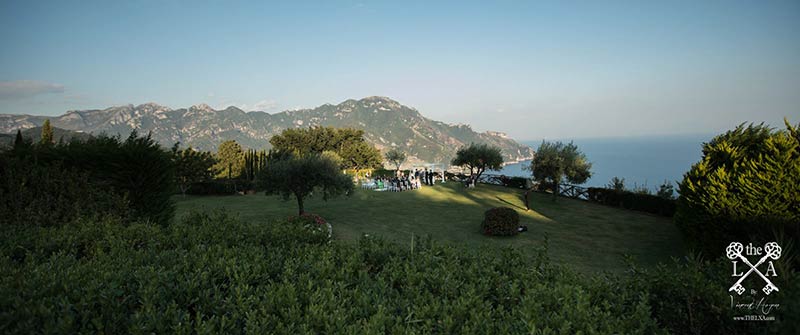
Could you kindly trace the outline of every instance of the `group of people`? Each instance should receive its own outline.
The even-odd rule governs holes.
[[[393,178],[380,177],[362,184],[362,188],[371,189],[378,191],[397,191],[395,192],[417,189],[424,185],[433,185],[435,182],[437,177],[436,173],[429,169],[419,170],[415,169],[407,174],[399,170]]]

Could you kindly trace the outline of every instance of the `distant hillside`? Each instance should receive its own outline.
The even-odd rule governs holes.
[[[500,147],[507,162],[531,158],[534,152],[530,147],[520,144],[498,132],[475,133],[469,125],[454,125],[427,119],[416,110],[384,97],[370,97],[359,100],[348,100],[336,105],[326,104],[313,109],[294,110],[271,114],[260,112],[245,112],[235,107],[229,107],[223,110],[215,110],[203,104],[177,110],[151,103],[136,106],[130,105],[97,110],[71,111],[57,117],[50,117],[52,125],[60,128],[94,134],[101,133],[128,135],[134,128],[143,133],[152,132],[153,138],[166,147],[178,142],[204,150],[214,150],[222,141],[232,139],[249,148],[268,149],[270,137],[287,128],[317,126],[351,127],[364,130],[368,141],[383,151],[394,146],[409,153],[410,162],[448,162],[460,146],[473,142],[486,143]],[[0,132],[15,134],[17,129],[26,129],[39,126],[48,118],[41,116],[0,114]]]
[[[92,137],[90,134],[53,127],[53,137],[56,142],[61,141],[68,142],[74,139],[84,140]],[[42,126],[22,130],[22,134],[23,138],[32,142],[38,142],[41,138]],[[0,147],[8,147],[12,146],[16,137],[16,131],[6,134],[0,134]]]

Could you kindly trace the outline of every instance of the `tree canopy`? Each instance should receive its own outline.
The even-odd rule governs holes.
[[[41,139],[41,143],[44,144],[53,144],[54,142],[54,138],[53,129],[50,123],[50,119],[46,119],[44,123],[42,128]]]
[[[179,142],[172,147],[173,162],[175,166],[176,181],[183,195],[195,183],[209,180],[213,174],[212,167],[215,162],[214,158],[210,152],[196,151],[190,147],[183,150],[179,150]]]
[[[298,211],[301,216],[305,212],[304,203],[304,198],[311,195],[315,190],[320,192],[324,200],[343,194],[351,194],[354,189],[352,178],[342,173],[337,163],[331,159],[320,155],[312,154],[303,156],[281,159],[270,161],[260,173],[258,180],[259,186],[263,188],[266,194],[277,194],[283,196],[287,200],[293,195],[296,199],[298,204]]]
[[[228,140],[223,142],[219,145],[216,157],[217,163],[212,167],[215,173],[217,178],[236,178],[240,176],[244,169],[244,153],[242,147],[234,140]]]
[[[592,165],[587,159],[585,155],[571,141],[568,145],[561,142],[553,142],[543,141],[536,152],[529,168],[533,174],[533,178],[541,183],[551,184],[553,192],[554,200],[558,195],[559,189],[559,185],[565,180],[573,184],[581,184],[586,182],[591,176],[591,170]]]
[[[382,163],[380,152],[373,146],[366,142],[363,136],[365,131],[349,128],[315,127],[308,128],[292,128],[284,130],[281,134],[271,137],[270,142],[275,150],[291,153],[296,156],[319,155],[327,151],[335,153],[341,158],[341,169],[354,169],[377,168]]]
[[[385,159],[396,167],[396,170],[399,170],[401,165],[405,162],[406,158],[407,158],[406,153],[396,149],[391,149],[385,153]]]
[[[473,185],[486,170],[498,170],[502,168],[503,160],[500,147],[490,146],[486,144],[479,144],[471,143],[469,146],[463,147],[456,152],[456,156],[451,162],[452,165],[467,167],[470,171],[471,181]]]

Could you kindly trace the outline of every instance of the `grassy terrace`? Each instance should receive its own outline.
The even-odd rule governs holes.
[[[359,190],[350,197],[340,197],[324,202],[319,196],[307,200],[307,211],[319,214],[333,224],[335,238],[343,240],[357,239],[362,233],[377,235],[403,243],[409,243],[412,235],[421,236],[430,235],[433,239],[474,247],[485,246],[498,247],[510,245],[520,248],[531,248],[542,245],[546,233],[549,237],[550,257],[555,263],[568,264],[581,271],[588,272],[607,270],[620,271],[624,268],[623,255],[632,255],[640,264],[651,265],[683,254],[684,248],[681,236],[669,218],[613,208],[577,200],[561,199],[554,203],[547,194],[531,194],[531,211],[525,212],[522,191],[497,186],[481,185],[469,191],[456,182],[413,191],[396,193]],[[205,210],[223,208],[238,214],[245,221],[265,224],[271,220],[296,214],[296,202],[292,199],[284,202],[280,197],[259,195],[248,196],[176,197],[179,218],[192,209]],[[517,209],[520,214],[522,224],[528,225],[529,231],[510,238],[485,237],[478,231],[485,209],[498,206],[505,206]]]

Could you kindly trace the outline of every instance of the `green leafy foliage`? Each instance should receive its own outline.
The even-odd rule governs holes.
[[[486,144],[478,144],[472,143],[468,146],[462,147],[456,152],[456,156],[451,162],[452,165],[465,167],[470,170],[470,175],[473,176],[472,183],[474,184],[486,170],[498,170],[502,169],[503,159],[500,148]]]
[[[611,180],[606,186],[606,188],[621,192],[626,190],[625,182],[625,178],[619,178],[615,176]]]
[[[557,198],[559,191],[558,189],[563,180],[573,184],[583,184],[591,175],[590,169],[592,165],[585,156],[572,142],[565,144],[561,142],[553,142],[543,141],[536,152],[529,168],[531,171],[535,180],[543,184],[552,185],[553,199]]]
[[[92,183],[88,173],[72,168],[65,168],[59,161],[49,165],[39,164],[29,157],[2,157],[0,167],[0,223],[48,226],[65,224],[83,217],[94,217],[115,216],[125,219],[128,215],[128,201],[123,194],[117,194],[108,189],[103,189]]]
[[[658,191],[657,191],[656,195],[662,198],[671,200],[675,199],[674,190],[674,188],[671,182],[665,180],[659,187]]]
[[[295,157],[271,161],[261,173],[258,179],[258,183],[261,189],[264,189],[266,194],[279,194],[288,200],[291,195],[296,198],[300,215],[304,214],[304,198],[311,195],[315,191],[321,192],[324,199],[342,194],[351,194],[354,188],[353,180],[347,175],[343,174],[335,162],[327,158],[317,155],[307,155],[300,157]]]
[[[244,168],[243,175],[244,179],[250,181],[254,181],[256,177],[259,173],[266,165],[268,161],[268,152],[264,151],[258,151],[251,149],[244,153]]]
[[[487,210],[484,215],[484,219],[481,226],[482,233],[486,235],[497,236],[510,236],[518,234],[519,222],[519,214],[513,209],[506,207],[499,207]]]
[[[784,236],[787,241],[800,239],[800,137],[798,127],[790,125],[787,120],[786,129],[776,131],[764,125],[743,125],[716,137],[703,146],[703,158],[687,172],[679,186],[678,208],[675,217],[675,222],[695,249],[709,255],[718,255],[730,241],[749,241],[760,243],[774,240],[776,236]]]
[[[40,143],[46,145],[53,144],[54,142],[53,128],[52,127],[49,119],[46,119],[42,127],[41,138],[41,139]]]
[[[95,187],[100,190],[117,194],[119,198],[126,198],[131,218],[149,220],[165,225],[171,220],[174,210],[171,198],[175,190],[174,166],[171,153],[165,151],[148,136],[140,137],[134,130],[125,141],[117,137],[100,136],[82,141],[76,140],[66,144],[46,145],[24,145],[4,153],[3,159],[14,159],[27,160],[44,169],[67,169],[86,176],[87,188]],[[35,188],[35,192],[48,192],[41,188]],[[53,193],[52,197],[57,198],[62,195]],[[10,183],[23,182],[13,179]],[[84,205],[79,200],[76,205]],[[15,176],[24,177],[24,173]],[[54,192],[64,189],[56,188]],[[45,172],[55,174],[59,172]]]
[[[388,162],[396,167],[396,171],[398,171],[407,158],[406,153],[401,151],[397,149],[391,149],[385,153],[384,157]]]
[[[587,189],[587,200],[610,206],[619,207],[627,209],[641,211],[664,216],[673,216],[676,210],[676,200],[663,197],[649,194],[645,194],[624,190],[620,191],[613,189],[591,187]]]
[[[355,169],[353,170],[376,168],[380,167],[382,161],[380,153],[375,147],[365,141],[364,136],[364,131],[350,128],[316,127],[308,128],[290,128],[285,130],[280,134],[274,136],[269,140],[275,150],[294,154],[296,156],[319,155],[326,151],[335,152],[341,159],[341,169]]]
[[[243,172],[245,163],[244,158],[244,153],[242,147],[234,140],[228,140],[221,143],[218,148],[216,156],[216,163],[213,167],[216,178],[226,178],[231,179],[240,177]]]
[[[190,147],[184,150],[180,150],[177,142],[172,149],[172,157],[175,170],[176,180],[182,194],[186,194],[187,190],[194,184],[209,181],[213,174],[212,167],[215,162],[214,157],[208,152],[194,150]]]
[[[223,212],[194,213],[168,226],[139,223],[121,225],[113,219],[80,221],[69,225],[46,228],[30,226],[0,226],[0,267],[0,323],[5,334],[57,333],[224,333],[228,334],[263,333],[307,334],[416,333],[499,334],[514,333],[557,334],[658,334],[792,332],[796,315],[793,304],[800,290],[796,276],[777,302],[783,305],[775,314],[779,321],[766,324],[733,322],[724,288],[731,278],[719,267],[691,260],[648,270],[633,268],[629,274],[586,277],[549,263],[543,250],[532,250],[540,255],[529,261],[516,249],[469,249],[435,243],[428,239],[417,242],[412,250],[375,238],[364,237],[356,243],[329,243],[324,234],[311,234],[302,226],[286,220],[247,224]]]

